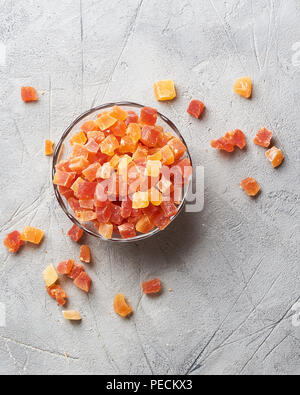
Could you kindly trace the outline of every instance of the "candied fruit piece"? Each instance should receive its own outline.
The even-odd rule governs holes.
[[[133,142],[136,143],[140,140],[141,136],[141,130],[140,126],[136,123],[130,123],[128,126],[127,131],[127,135],[130,136]]]
[[[101,151],[102,153],[107,155],[109,156],[113,156],[116,149],[119,148],[119,143],[115,136],[111,134],[104,139],[100,145]]]
[[[26,102],[37,101],[38,99],[38,95],[34,87],[21,87],[21,96],[23,101]]]
[[[57,185],[65,187],[70,188],[76,175],[76,173],[72,172],[68,172],[57,170],[54,176],[53,183]]]
[[[115,136],[122,137],[126,134],[126,124],[122,121],[118,120],[114,125],[110,127],[110,129],[111,133],[115,135]]]
[[[273,167],[275,168],[279,166],[282,162],[284,158],[282,151],[275,146],[274,145],[271,149],[267,150],[265,154],[267,158],[272,164]]]
[[[224,137],[229,143],[233,145],[238,147],[239,149],[243,149],[246,145],[246,139],[244,134],[241,130],[237,129],[236,130],[227,132]]]
[[[196,118],[199,118],[203,112],[205,108],[205,105],[199,100],[195,100],[197,99],[193,100],[192,100],[189,105],[187,111],[189,114]]]
[[[49,287],[55,283],[58,279],[58,275],[53,265],[49,265],[43,272],[43,277],[47,287]]]
[[[146,164],[145,175],[151,177],[159,177],[161,171],[162,163],[158,160],[147,160]]]
[[[20,236],[21,240],[24,241],[30,242],[34,244],[40,244],[41,240],[42,241],[44,234],[45,233],[41,230],[40,229],[28,226],[26,226]]]
[[[102,113],[99,118],[95,121],[97,125],[100,129],[102,131],[109,129],[112,126],[117,122],[117,119],[108,114]]]
[[[81,222],[86,222],[91,221],[97,218],[97,216],[95,212],[91,210],[80,210],[75,212],[76,218]]]
[[[45,155],[48,156],[54,155],[53,154],[53,148],[54,142],[50,140],[46,139],[45,142]]]
[[[106,223],[110,220],[112,213],[112,207],[110,203],[102,207],[96,207],[96,209],[97,219],[100,224],[104,224]]]
[[[133,209],[146,208],[149,204],[149,200],[148,191],[146,192],[138,191],[133,194],[132,201],[132,207]]]
[[[212,140],[211,143],[211,147],[221,150],[223,150],[229,152],[233,152],[234,150],[234,145],[226,139],[223,137],[220,138],[216,140]]]
[[[87,150],[89,154],[95,154],[99,151],[100,147],[98,143],[92,138],[85,144],[84,148],[85,146],[86,152]]]
[[[121,215],[123,218],[127,218],[131,216],[132,210],[132,204],[131,200],[127,199],[128,200],[123,200],[121,204]]]
[[[84,182],[84,179],[80,177],[79,176],[73,184],[72,183],[71,190],[73,190],[74,194],[76,195],[78,191],[79,185],[80,183]]]
[[[173,152],[169,145],[165,145],[165,146],[161,148],[160,152],[161,152],[162,159],[162,164],[167,165],[165,166],[170,165],[174,163],[175,159]]]
[[[161,161],[162,159],[162,154],[160,149],[154,149],[159,151],[154,152],[150,154],[150,151],[149,152],[150,155],[148,155],[147,159],[151,161]]]
[[[180,159],[186,151],[186,147],[183,143],[179,138],[171,138],[173,139],[169,140],[167,144],[169,145],[174,154],[174,156],[175,160]]]
[[[132,238],[136,236],[136,233],[134,224],[130,223],[126,222],[128,223],[123,223],[122,225],[118,226],[118,229],[121,236],[124,239]]]
[[[161,209],[155,214],[154,214],[151,220],[154,224],[155,226],[161,230],[165,229],[171,222],[171,221],[168,216],[167,218],[164,213]]]
[[[257,194],[260,190],[260,186],[259,185],[255,179],[251,177],[249,177],[241,181],[240,185],[249,196],[256,196]]]
[[[81,262],[90,263],[91,261],[91,256],[90,249],[88,245],[81,245],[80,250],[80,258],[79,258]]]
[[[125,121],[126,120],[128,115],[127,111],[124,110],[120,107],[116,105],[115,105],[110,113],[110,115],[116,119],[121,121]]]
[[[176,212],[178,211],[176,206],[175,206],[173,202],[169,201],[164,201],[161,203],[161,207],[163,212],[166,217],[171,217],[178,213]]]
[[[16,253],[19,249],[24,243],[21,239],[21,234],[17,231],[13,231],[6,236],[4,240],[4,244],[10,252],[15,253]]]
[[[98,169],[97,174],[97,178],[108,179],[109,179],[114,172],[114,168],[111,166],[110,162],[106,162]]]
[[[99,144],[105,139],[105,135],[102,131],[96,130],[92,131],[87,132],[87,134],[88,140],[93,139]]]
[[[132,308],[127,304],[124,296],[122,293],[118,293],[114,298],[113,306],[116,313],[123,317],[126,317],[132,313]]]
[[[157,120],[157,110],[153,108],[149,107],[144,107],[141,109],[140,116],[140,122],[149,125],[155,125],[155,124]]]
[[[69,188],[61,186],[59,186],[59,193],[67,199],[69,199],[69,198],[74,196],[73,191]]]
[[[193,172],[193,168],[192,168],[190,160],[186,157],[175,163],[176,168],[180,168],[180,171],[183,183],[186,183],[189,179]],[[175,184],[176,182],[176,178],[174,182]],[[171,168],[174,169],[174,167]]]
[[[78,210],[80,210],[81,207],[80,204],[79,200],[75,198],[72,197],[68,199],[68,203],[73,211],[74,212]]]
[[[162,80],[154,83],[154,90],[155,96],[158,101],[162,101],[171,100],[175,98],[176,96],[176,92],[174,82],[173,80]]]
[[[76,144],[83,145],[87,142],[87,138],[85,133],[82,131],[79,132],[73,135],[70,139],[70,144],[72,145]]]
[[[242,77],[237,79],[234,85],[234,91],[241,96],[245,97],[246,98],[250,98],[250,97],[252,93],[252,82],[250,77]]]
[[[99,224],[99,226],[98,231],[101,236],[107,239],[111,239],[112,238],[113,230],[113,225],[108,223],[104,224]]]
[[[75,280],[84,270],[83,266],[78,264],[75,261],[71,270],[68,274],[68,277],[73,280]]]
[[[94,182],[84,181],[79,183],[78,188],[76,195],[79,199],[90,199],[94,198],[96,186],[97,186],[97,182]]]
[[[123,218],[121,214],[121,207],[115,204],[111,204],[112,212],[110,219],[110,221],[112,224],[119,225],[123,222]]]
[[[86,272],[82,271],[79,275],[73,282],[75,286],[87,293],[89,292],[91,283],[91,279]]]
[[[136,224],[136,230],[141,233],[145,233],[144,234],[149,232],[154,228],[154,224],[150,221],[150,219],[147,215],[143,214],[139,219]]]
[[[81,157],[88,159],[89,153],[86,148],[87,147],[77,143],[74,143],[73,146],[72,153],[71,151],[70,159]]]
[[[161,283],[159,279],[157,278],[153,278],[155,279],[145,282],[142,283],[142,289],[144,294],[154,294],[160,292],[161,288]]]
[[[148,149],[145,147],[139,144],[136,150],[133,154],[133,157],[132,157],[135,162],[136,163],[138,164],[146,162],[148,153]]]
[[[272,132],[265,128],[261,128],[256,135],[253,141],[257,145],[267,148],[269,147],[272,137]]]
[[[68,232],[67,234],[73,241],[78,242],[81,238],[83,235],[83,230],[80,228],[75,224],[74,224]]]
[[[81,126],[81,130],[87,133],[87,132],[94,131],[98,131],[99,129],[99,128],[95,122],[96,121],[90,120],[86,122]]]
[[[129,110],[128,113],[128,115],[125,121],[126,126],[127,126],[131,123],[137,123],[139,118],[137,114],[133,111]]]
[[[162,195],[160,191],[153,187],[150,189],[149,190],[149,200],[154,206],[158,206],[162,203],[163,197],[162,199]]]
[[[154,127],[152,126],[146,125],[144,126],[143,126],[140,139],[143,144],[148,147],[155,147],[158,145],[160,136],[160,131]]]
[[[90,165],[90,162],[86,159],[83,157],[76,157],[78,158],[74,158],[70,159],[69,164],[70,169],[75,172],[80,173]]]
[[[128,153],[134,153],[136,149],[137,144],[136,143],[131,137],[131,136],[126,135],[121,138],[120,143],[119,149],[119,153],[123,154]]]
[[[52,298],[56,300],[59,305],[61,306],[65,305],[67,297],[67,296],[66,292],[63,290],[61,286],[57,284],[54,284],[46,288],[48,293]]]
[[[80,209],[81,208],[93,210],[94,206],[94,199],[83,199],[79,200]],[[78,211],[80,210],[76,210],[74,211]]]
[[[59,263],[57,267],[57,272],[62,275],[68,275],[71,271],[74,265],[74,263],[73,259],[68,259],[70,260],[66,260]]]
[[[167,178],[163,176],[159,182],[158,181],[157,187],[162,194],[165,195],[166,195],[170,194],[172,185],[172,182]]]
[[[82,319],[80,313],[75,310],[66,310],[61,313],[63,313],[63,317],[67,320],[76,321],[80,321]]]
[[[92,164],[85,169],[84,169],[82,173],[88,180],[88,181],[92,182],[96,179],[97,173],[99,169],[102,166],[97,162],[96,162]]]
[[[113,167],[115,169],[117,168],[121,158],[119,155],[115,154],[110,160],[110,162],[109,162],[112,168]]]

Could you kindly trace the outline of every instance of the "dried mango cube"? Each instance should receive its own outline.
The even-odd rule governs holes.
[[[245,97],[246,98],[250,98],[250,97],[252,93],[252,82],[250,77],[242,77],[237,79],[234,85],[234,91],[241,96]]]
[[[113,156],[114,155],[114,151],[119,147],[119,143],[115,136],[110,134],[110,135],[107,136],[100,145],[101,151],[104,155],[105,154],[109,156]]]
[[[112,238],[113,230],[113,225],[108,223],[104,224],[99,224],[99,226],[98,231],[101,236],[107,239],[111,239]]]
[[[192,100],[189,105],[187,111],[189,114],[196,118],[199,118],[203,112],[205,108],[205,105],[199,100],[195,100],[197,99],[193,100]]]
[[[159,177],[161,171],[162,165],[163,164],[159,161],[161,160],[147,160],[146,164],[145,175],[151,177]]]
[[[137,143],[128,135],[126,135],[121,138],[120,143],[119,149],[119,153],[123,154],[128,153],[134,153],[136,149]]]
[[[100,129],[102,131],[109,129],[112,126],[117,122],[117,119],[108,114],[103,114],[95,121],[97,125]]]
[[[154,228],[154,224],[153,224],[148,216],[144,214],[139,219],[136,224],[136,230],[141,233],[145,233],[144,234],[149,232]]]
[[[72,136],[69,141],[71,145],[78,144],[83,145],[87,142],[87,138],[85,133],[82,131],[80,131]]]
[[[97,173],[101,166],[98,162],[96,162],[92,164],[85,169],[84,169],[82,173],[88,181],[92,182],[93,181],[97,178]]]
[[[57,185],[65,187],[70,188],[75,178],[76,174],[77,173],[71,172],[66,172],[58,170],[57,170],[54,176],[53,183]]]
[[[50,140],[46,139],[48,140],[45,140],[45,155],[48,156],[54,155],[53,154],[53,148],[54,142]]]
[[[141,109],[140,116],[140,122],[149,125],[155,125],[155,124],[157,120],[157,110],[153,108],[149,107],[144,107]]]
[[[21,240],[33,243],[34,244],[40,244],[41,240],[42,241],[44,234],[45,233],[41,230],[40,229],[28,226],[26,226],[21,234]]]
[[[161,157],[162,164],[166,165],[167,166],[173,164],[175,160],[174,154],[170,146],[168,145],[164,145],[166,146],[162,147],[160,151],[161,153],[162,159]]]
[[[59,274],[66,275],[70,273],[74,265],[74,263],[73,259],[68,259],[70,260],[63,261],[59,263],[57,267],[57,271]]]
[[[126,317],[132,313],[132,308],[126,302],[124,295],[121,293],[119,293],[115,296],[113,304],[114,310],[116,313],[123,317]]]
[[[116,105],[115,105],[110,113],[111,116],[121,121],[125,121],[126,120],[128,115],[127,111],[124,110],[120,107]]]
[[[91,256],[90,249],[88,245],[81,245],[80,250],[80,256],[79,258],[81,262],[90,263],[91,261]]]
[[[130,136],[133,142],[136,143],[140,140],[141,136],[141,130],[140,126],[136,123],[130,123],[128,126],[127,131],[127,135]]]
[[[124,239],[132,238],[136,236],[136,233],[134,224],[127,222],[128,223],[123,223],[123,224],[118,226],[118,229],[121,236]]]
[[[65,305],[67,297],[67,295],[60,285],[56,284],[54,284],[46,288],[48,293],[52,298],[56,300],[59,305],[61,306]]]
[[[144,208],[148,207],[149,203],[149,200],[148,191],[146,192],[138,191],[133,194],[132,201],[132,208],[135,209]]]
[[[171,100],[175,98],[176,96],[176,92],[174,82],[173,80],[162,80],[154,83],[154,90],[155,96],[158,101],[162,101]]]
[[[153,278],[155,279],[145,282],[142,283],[142,289],[144,294],[152,294],[160,292],[161,288],[161,283],[159,279],[157,278]]]
[[[23,101],[26,102],[37,101],[38,99],[38,95],[34,87],[21,87],[21,96]]]
[[[62,312],[63,314],[63,316],[66,320],[79,321],[82,319],[80,313],[75,310],[66,310]]]
[[[4,244],[10,252],[15,253],[16,253],[19,249],[24,243],[21,239],[21,234],[17,231],[13,231],[6,236],[4,240]]]
[[[264,147],[268,148],[271,142],[273,132],[265,128],[261,128],[256,135],[253,141],[254,141],[255,144]]]
[[[87,132],[94,131],[98,131],[99,129],[99,128],[95,122],[96,121],[90,120],[86,122],[81,126],[81,130],[87,133]]]
[[[43,276],[47,287],[49,287],[55,283],[58,279],[58,275],[53,265],[49,265],[43,272]]]
[[[115,136],[122,137],[126,134],[126,129],[127,131],[126,124],[122,121],[118,120],[114,125],[110,127],[110,129],[111,133],[115,135]]]
[[[68,234],[67,234],[73,241],[78,242],[81,238],[83,235],[83,230],[76,225],[74,224],[68,232]]]
[[[284,158],[284,156],[281,150],[274,146],[271,149],[267,150],[265,154],[268,160],[271,162],[273,167],[275,168],[279,166],[282,162]]]
[[[249,196],[256,196],[259,191],[260,191],[260,187],[256,180],[254,178],[250,177],[247,178],[241,181],[240,185]]]
[[[186,147],[183,143],[179,138],[171,138],[173,139],[169,140],[167,144],[169,145],[174,154],[174,156],[175,160],[180,159],[186,151]]]
[[[92,282],[91,279],[86,272],[82,271],[79,275],[73,282],[75,286],[87,293],[89,292],[91,283]]]
[[[157,189],[153,187],[149,190],[149,201],[155,206],[159,206],[162,202],[162,196],[161,192]]]

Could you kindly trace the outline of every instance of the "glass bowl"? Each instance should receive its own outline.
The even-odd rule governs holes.
[[[56,147],[53,158],[52,173],[52,178],[54,177],[56,164],[62,160],[67,159],[71,151],[71,145],[68,143],[73,134],[79,131],[82,124],[88,120],[93,120],[97,119],[97,114],[102,110],[109,109],[116,105],[121,107],[125,110],[133,110],[140,109],[146,106],[131,102],[122,101],[122,102],[109,103],[98,106],[84,113],[74,120],[68,128],[64,132],[59,142]],[[87,233],[91,235],[106,241],[123,243],[134,242],[148,238],[162,231],[161,229],[156,228],[146,234],[138,234],[136,237],[128,239],[122,239],[120,235],[115,235],[110,239],[106,239],[99,234],[92,223],[82,223],[77,220],[68,204],[67,200],[59,193],[59,189],[57,185],[53,184],[56,197],[60,206],[64,212],[72,222],[81,228]],[[187,148],[185,156],[189,159],[192,165],[191,157],[186,143],[175,124],[162,114],[158,112],[157,115],[157,124],[163,127],[165,132],[170,132],[175,136],[180,138]],[[178,213],[171,218],[171,222],[180,214],[183,209],[188,191],[191,183],[191,177],[188,184],[183,191],[182,201],[178,207]]]

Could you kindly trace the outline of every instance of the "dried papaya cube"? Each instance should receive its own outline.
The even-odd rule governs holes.
[[[28,226],[26,226],[20,236],[21,240],[24,241],[30,242],[34,244],[40,244],[41,240],[42,241],[44,234],[45,233],[41,230],[40,229]]]
[[[87,136],[88,140],[93,139],[99,144],[104,140],[106,136],[105,135],[102,131],[96,130],[92,131],[87,132]]]
[[[240,185],[249,196],[256,196],[259,191],[260,191],[260,187],[256,180],[254,178],[250,177],[247,178],[241,181]]]
[[[279,166],[282,162],[284,158],[284,156],[281,150],[274,146],[271,149],[267,150],[265,154],[268,160],[271,162],[273,167],[275,168]]]
[[[123,225],[118,226],[118,229],[121,236],[124,239],[132,238],[136,236],[136,232],[134,224],[128,222],[126,223],[121,224]]]
[[[168,143],[167,143],[170,147],[174,154],[174,156],[175,160],[180,159],[186,151],[186,147],[182,141],[178,138],[175,137],[168,141]]]
[[[110,203],[102,207],[96,207],[96,211],[97,219],[100,224],[104,224],[108,222],[109,222],[110,219],[112,214],[112,207]]]
[[[54,142],[50,140],[46,139],[45,142],[45,155],[48,156],[54,155],[53,154],[53,148]]]
[[[66,310],[61,313],[63,313],[63,317],[67,320],[76,321],[80,321],[82,319],[80,313],[75,310]]]
[[[108,114],[103,114],[105,113],[101,114],[99,118],[95,121],[97,125],[100,129],[102,131],[109,129],[112,126],[117,122],[117,119]]]
[[[80,177],[78,177],[73,184],[72,183],[71,189],[74,193],[76,196],[78,191],[79,185],[80,183],[84,182],[84,179]]]
[[[155,96],[158,101],[173,100],[176,96],[176,92],[174,82],[173,80],[162,80],[154,83],[154,90]]]
[[[87,132],[94,131],[98,131],[99,129],[99,128],[95,122],[96,121],[90,120],[86,122],[81,126],[81,130],[87,133]]]
[[[136,223],[136,230],[141,233],[145,233],[144,234],[149,232],[154,228],[154,224],[153,224],[148,216],[144,214],[145,215],[142,215]]]
[[[101,165],[102,165],[108,161],[109,161],[111,156],[109,156],[105,154],[104,154],[100,151],[98,151],[98,152],[95,156],[93,161],[95,162],[99,162],[100,164]]]
[[[83,266],[78,264],[75,261],[74,263],[71,270],[68,274],[68,277],[74,281],[84,270]]]
[[[19,249],[24,243],[21,239],[21,235],[18,231],[14,231],[5,236],[4,243],[4,244],[10,252],[15,253],[19,250]]]
[[[250,98],[250,97],[252,93],[252,82],[250,77],[242,77],[237,79],[234,85],[234,91],[241,96],[245,97],[246,98]]]
[[[161,288],[161,283],[159,279],[157,278],[153,278],[155,279],[145,282],[142,283],[142,289],[144,294],[154,294],[160,292]]]
[[[131,216],[132,210],[132,203],[130,199],[128,198],[127,200],[123,200],[121,204],[121,215],[123,218],[127,218]]]
[[[162,165],[162,163],[158,160],[147,160],[146,164],[145,175],[151,177],[159,177],[161,171]]]
[[[195,100],[197,99],[193,100],[192,100],[189,105],[187,111],[189,114],[196,118],[199,118],[203,112],[205,108],[205,105],[199,100]]]
[[[59,263],[57,267],[57,272],[62,275],[68,275],[71,271],[74,265],[74,261],[71,259],[67,260],[66,260]]]
[[[133,142],[136,143],[140,140],[141,136],[141,130],[140,126],[136,123],[130,123],[128,126],[127,131],[127,135],[130,136]]]
[[[38,95],[35,88],[33,87],[21,87],[21,96],[23,101],[26,102],[37,101],[38,99]]]
[[[149,154],[151,155],[148,155],[147,159],[153,161],[161,161],[162,159],[162,154],[160,149],[158,148],[156,148],[152,150],[155,150],[155,152],[151,153],[149,149]]]
[[[90,249],[88,245],[81,245],[80,250],[80,256],[79,258],[81,262],[90,263],[91,261],[91,256]]]
[[[180,168],[183,180],[184,183],[188,181],[193,172],[193,168],[192,168],[190,160],[187,157],[180,160],[174,164],[175,166]],[[173,170],[173,167],[172,168]]]
[[[233,152],[234,150],[234,145],[229,141],[223,137],[220,138],[216,140],[212,140],[211,143],[211,147],[221,150],[223,150],[229,152]]]
[[[70,159],[69,164],[70,169],[75,172],[80,173],[90,165],[90,162],[86,159],[83,157],[78,157]]]
[[[149,218],[152,223],[152,220],[153,216],[161,212],[161,211],[160,207],[157,207],[150,203],[149,206],[143,209],[142,210],[143,214],[147,215]]]
[[[146,208],[149,204],[149,200],[148,191],[144,192],[140,191],[138,191],[134,193],[132,199],[132,208],[135,209]]]
[[[71,172],[66,172],[58,170],[57,170],[54,176],[53,182],[56,186],[57,185],[65,187],[70,188],[75,178],[76,174],[77,173]]]
[[[47,291],[50,296],[57,301],[57,303],[61,306],[65,305],[67,297],[67,295],[60,285],[54,284],[46,288]]]
[[[114,168],[111,166],[110,162],[106,162],[98,169],[97,174],[97,178],[108,179],[109,179],[114,172]]]
[[[82,131],[80,131],[72,136],[69,141],[71,145],[78,144],[83,145],[87,142],[87,138],[85,133]]]
[[[132,161],[132,157],[126,154],[127,155],[122,156],[120,159],[118,166],[118,174],[123,177],[127,179],[128,175],[128,169],[129,165]]]
[[[171,217],[177,214],[177,208],[172,201],[164,201],[161,203],[161,207],[163,212],[166,217]]]
[[[79,199],[90,199],[94,198],[96,186],[97,186],[97,182],[82,181],[78,186],[78,189],[76,195]]]
[[[69,161],[67,160],[63,160],[61,161],[55,166],[56,168],[56,170],[64,171],[65,172],[69,172],[71,171],[69,167]]]
[[[59,186],[59,193],[67,199],[71,198],[69,197],[74,197],[74,195],[73,191],[69,188],[61,186]]]
[[[127,304],[124,296],[122,293],[118,293],[114,298],[113,306],[116,313],[123,317],[126,317],[132,313],[132,308]]]
[[[152,216],[151,220],[154,224],[155,226],[161,230],[165,229],[171,222],[170,218],[165,216],[164,212],[160,209],[157,213]]]
[[[115,169],[117,169],[119,163],[121,158],[119,155],[115,154],[110,160],[109,162],[112,168],[113,167]]]
[[[233,131],[231,131],[226,133],[224,137],[227,141],[233,145],[238,147],[239,149],[243,149],[246,145],[246,139],[244,134],[241,130],[237,129]]]
[[[110,131],[116,136],[121,137],[125,135],[126,133],[126,124],[122,121],[118,120],[114,125],[110,127]]]
[[[76,143],[73,146],[72,153],[71,151],[70,159],[81,157],[88,159],[89,153],[86,148],[87,147],[80,144]]]
[[[155,125],[155,124],[157,120],[157,110],[153,108],[149,107],[144,107],[141,109],[140,116],[140,122],[149,125]]]
[[[95,212],[91,210],[79,210],[81,211],[76,211],[75,214],[77,218],[80,222],[86,222],[91,221],[97,218],[97,216]]]
[[[158,182],[157,187],[162,194],[165,195],[169,195],[171,191],[172,183],[169,179],[163,176],[162,176],[161,180]]]
[[[145,147],[139,144],[136,150],[133,154],[133,157],[132,157],[136,164],[141,163],[142,163],[146,162],[148,153],[148,149]]]
[[[137,144],[130,136],[126,135],[121,138],[120,143],[119,149],[119,153],[123,154],[128,153],[134,153],[136,149],[137,145]]]
[[[111,239],[112,238],[113,230],[113,225],[108,223],[104,224],[99,224],[99,226],[98,231],[101,236],[107,239]]]
[[[138,115],[133,111],[129,110],[128,113],[128,115],[125,121],[126,126],[127,126],[131,123],[137,123],[139,119]]]
[[[97,173],[101,166],[98,162],[96,162],[92,164],[85,169],[84,169],[82,173],[90,182],[94,181],[97,177]]]
[[[68,199],[68,203],[71,208],[73,211],[74,212],[75,212],[81,208],[79,200],[75,198],[72,197]]]
[[[148,147],[155,147],[158,145],[160,138],[160,131],[154,127],[152,126],[146,125],[144,126],[143,126],[140,139],[143,144]]]
[[[80,208],[88,209],[93,210],[94,208],[94,199],[80,199],[79,202]],[[76,210],[74,211],[78,211],[80,210]]]
[[[91,279],[86,272],[82,271],[79,275],[73,282],[75,286],[87,293],[89,292],[91,283]]]
[[[112,108],[112,109],[110,113],[111,116],[121,121],[125,121],[127,119],[128,115],[127,111],[124,110],[120,107],[116,105]]]
[[[109,156],[113,156],[114,155],[114,151],[119,148],[119,143],[115,136],[111,134],[107,136],[100,145],[101,151],[104,155],[105,154]]]
[[[85,144],[84,148],[85,146],[85,148],[88,152],[89,153],[95,154],[99,151],[100,147],[98,143],[92,138]]]
[[[43,272],[43,277],[47,287],[49,287],[55,283],[58,279],[58,275],[53,265],[49,265]]]
[[[162,202],[163,199],[162,196],[161,192],[157,189],[153,187],[150,189],[149,190],[149,201],[155,206],[159,206]]]
[[[169,140],[170,140],[175,136],[171,135],[173,134],[169,132],[165,133],[162,133],[160,137],[159,146],[160,147],[165,147]]]
[[[169,145],[165,145],[165,146],[161,148],[160,152],[161,152],[162,157],[161,162],[162,160],[162,164],[166,165],[170,165],[174,163],[175,159],[173,152]]]
[[[111,204],[112,212],[110,219],[110,221],[112,224],[119,225],[123,222],[123,218],[121,214],[121,207],[115,204]]]
[[[80,228],[75,224],[74,224],[68,232],[67,234],[73,241],[78,242],[81,238],[83,235],[83,230]]]
[[[273,132],[265,128],[261,128],[256,135],[254,139],[254,143],[257,145],[268,148],[271,142]]]

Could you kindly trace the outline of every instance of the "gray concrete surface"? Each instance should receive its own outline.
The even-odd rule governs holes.
[[[292,306],[300,299],[299,240],[299,208],[300,4],[298,0],[131,0],[127,1],[57,0],[0,0],[0,133],[1,137],[0,220],[1,243],[6,233],[30,224],[46,230],[45,240],[40,247],[25,246],[19,255],[11,256],[2,245],[0,249],[0,302],[6,307],[6,326],[0,329],[0,374],[119,374],[300,374],[300,328],[292,325]],[[87,296],[67,281],[63,283],[70,297],[69,308],[76,308],[84,315],[81,325],[65,322],[56,303],[46,295],[41,272],[46,265],[71,257],[77,260],[79,248],[65,236],[70,224],[56,202],[50,180],[51,158],[44,157],[43,148],[45,137],[58,141],[62,132],[75,116],[95,105],[113,100],[127,99],[155,106],[177,124],[189,145],[194,163],[205,167],[205,208],[200,214],[185,213],[158,237],[133,245],[112,245],[90,237],[84,239],[92,248],[93,264],[86,268],[93,280],[92,292]],[[264,158],[264,149],[252,144],[252,138],[263,125],[274,131],[274,140],[287,156],[283,165],[275,171]],[[210,148],[209,141],[234,128],[241,128],[248,137],[248,150],[230,155],[222,154]],[[179,98],[169,103],[156,103],[152,88],[153,80],[174,78]],[[114,294],[122,290],[132,305],[135,314],[127,321],[113,314],[112,302]],[[253,99],[248,101],[232,93],[234,79],[249,74],[254,80]],[[164,294],[155,298],[143,297],[138,283],[154,276],[160,277],[164,286]],[[263,191],[256,199],[248,198],[239,187],[239,181],[248,176],[256,177]],[[187,103],[194,97],[202,99],[208,107],[202,120],[194,120],[186,114]],[[24,105],[20,99],[20,85],[34,85],[41,95],[39,103]]]

